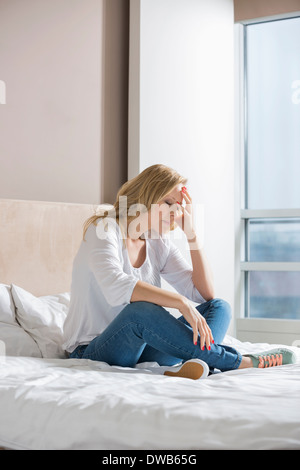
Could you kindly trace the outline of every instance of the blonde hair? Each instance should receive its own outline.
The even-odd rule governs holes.
[[[182,176],[173,169],[161,164],[156,164],[147,168],[138,175],[124,184],[119,190],[117,194],[116,201],[112,208],[97,215],[97,213],[86,220],[83,227],[83,239],[85,242],[85,235],[87,230],[91,224],[97,225],[96,223],[99,218],[113,217],[119,225],[125,239],[125,230],[127,235],[128,226],[137,216],[128,216],[128,210],[132,205],[139,204],[143,204],[149,212],[152,204],[156,204],[169,193],[179,184],[187,184],[187,179]],[[125,210],[119,204],[119,200],[121,196],[127,196],[126,214],[121,212]],[[122,220],[124,217],[127,221],[127,226],[123,227]],[[174,230],[173,226],[170,230]]]

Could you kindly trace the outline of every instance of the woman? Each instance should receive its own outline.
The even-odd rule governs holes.
[[[272,351],[259,355],[243,356],[235,349],[221,344],[230,323],[230,307],[225,301],[215,298],[212,276],[195,230],[192,199],[185,186],[188,181],[171,168],[158,164],[150,167],[122,186],[117,195],[117,199],[112,209],[101,215],[94,215],[85,222],[84,237],[74,263],[72,280],[70,310],[64,326],[65,343],[64,347],[71,357],[103,361],[111,365],[130,367],[142,362],[157,362],[166,375],[177,375],[196,379],[207,377],[208,368],[223,371],[249,367],[261,367],[284,364],[292,361],[292,354],[286,349]],[[177,226],[181,229],[183,236],[187,237],[191,256],[192,268],[166,234]],[[176,293],[161,288],[161,276],[176,289]],[[169,313],[166,308],[177,309],[181,315],[178,319]],[[199,304],[194,306],[191,301]]]

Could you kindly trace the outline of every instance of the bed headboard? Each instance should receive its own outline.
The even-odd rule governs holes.
[[[84,221],[90,216],[94,214],[98,206],[96,205],[16,200],[0,199],[0,283],[7,284],[13,283],[38,296],[70,292],[73,261],[82,239]]]

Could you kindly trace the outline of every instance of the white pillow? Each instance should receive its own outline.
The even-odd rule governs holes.
[[[5,355],[10,356],[43,357],[36,343],[29,334],[25,332],[17,322],[15,314],[15,306],[12,298],[10,285],[0,284],[0,341],[4,342]]]
[[[13,284],[12,285],[12,294],[16,308],[16,316],[18,321],[25,331],[29,333],[31,337],[35,340],[44,358],[65,358],[66,354],[62,347],[63,339],[63,325],[67,315],[70,301],[70,294],[68,293],[37,297],[25,290]]]

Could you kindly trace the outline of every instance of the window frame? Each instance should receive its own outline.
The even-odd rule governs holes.
[[[255,24],[300,17],[300,12],[293,14],[258,19],[236,23],[234,27],[235,43],[235,125],[236,132],[235,143],[235,188],[237,197],[235,199],[235,303],[236,335],[243,327],[243,320],[247,325],[248,330],[257,330],[259,325],[264,324],[264,328],[274,332],[274,327],[281,331],[282,327],[292,323],[297,325],[295,332],[300,331],[300,320],[260,319],[250,317],[249,303],[250,299],[248,288],[248,273],[252,271],[300,271],[300,262],[250,262],[247,257],[248,239],[248,225],[250,220],[262,218],[269,219],[300,218],[300,207],[296,209],[285,209],[253,210],[247,208],[248,186],[247,168],[248,156],[248,145],[247,120],[248,116],[247,77],[247,26]]]

